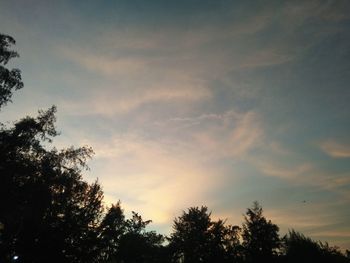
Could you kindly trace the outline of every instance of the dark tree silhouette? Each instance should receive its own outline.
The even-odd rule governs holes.
[[[103,261],[114,262],[116,261],[120,248],[120,243],[121,237],[125,234],[126,230],[125,218],[123,210],[121,208],[120,202],[116,203],[109,208],[100,225],[100,236],[102,249],[101,258]]]
[[[17,90],[23,87],[23,83],[22,83],[20,70],[16,69],[9,70],[4,66],[13,58],[19,56],[17,52],[9,49],[11,45],[15,44],[15,40],[11,36],[0,34],[0,109],[4,105],[9,101],[11,101],[12,94],[13,90]]]
[[[99,255],[98,246],[98,233],[96,229],[103,211],[102,203],[103,193],[98,183],[89,184],[82,180],[81,172],[86,167],[85,163],[92,153],[92,149],[85,147],[59,150],[55,149],[48,150],[48,145],[57,134],[54,124],[56,108],[53,107],[46,111],[40,111],[36,118],[26,117],[16,123],[11,128],[1,124],[0,133],[0,262],[11,262],[12,258],[16,256],[18,262],[96,262]],[[13,89],[21,88],[22,84],[19,70],[8,70],[1,65],[0,84],[0,107],[10,101]],[[9,45],[15,43],[12,37],[0,35],[0,60],[4,65],[12,58],[18,56],[17,53],[9,50]]]
[[[230,226],[226,227],[221,219],[216,222],[211,220],[211,214],[205,206],[200,208],[196,207],[191,208],[180,217],[175,219],[173,228],[174,230],[169,239],[170,243],[169,246],[174,262],[217,262],[228,262],[237,256],[238,249],[240,245],[238,235],[239,228]]]
[[[338,248],[329,246],[328,243],[324,243],[315,241],[293,230],[291,230],[284,238],[284,251],[283,262],[289,263],[296,262],[305,263],[310,261],[311,258],[313,262],[327,263],[325,262],[339,263],[343,263],[350,262],[350,260],[344,256]]]
[[[91,262],[98,255],[96,248],[98,234],[95,229],[102,214],[102,202],[103,194],[98,183],[89,184],[82,180],[81,171],[85,166],[85,160],[90,157],[92,150],[88,148],[70,148],[59,151],[55,149],[46,150],[42,143],[51,141],[51,137],[57,135],[54,125],[55,107],[45,112],[41,112],[37,118],[27,117],[16,123],[14,127],[7,129],[3,127],[0,131],[0,221],[3,226],[1,233],[1,255],[8,260],[13,255],[17,255],[24,260],[30,262],[44,262],[57,260],[61,262]]]
[[[157,234],[153,231],[146,231],[147,225],[151,222],[150,220],[144,221],[140,215],[132,211],[132,218],[126,219],[120,205],[120,201],[117,204],[112,206],[107,213],[101,224],[101,237],[103,246],[103,259],[108,262],[123,262],[127,263],[140,262],[140,263],[147,262],[162,262],[165,257],[164,251],[165,249],[162,245],[164,239],[162,235]]]
[[[246,262],[272,262],[276,259],[278,251],[281,245],[278,233],[279,229],[277,225],[273,224],[271,221],[267,221],[263,215],[263,211],[261,207],[258,202],[254,202],[253,207],[247,209],[246,215],[244,217],[245,221],[243,224],[243,231],[242,235],[243,239],[243,245],[245,250]]]
[[[151,220],[143,221],[142,217],[138,214],[132,211],[132,218],[125,221],[126,227],[126,232],[121,238],[120,243],[119,258],[120,262],[131,263],[161,262],[161,246],[164,240],[163,236],[158,234],[153,231],[146,231],[146,226],[151,223]]]
[[[171,234],[170,241],[171,250],[173,251],[174,259],[176,261],[182,260],[186,263],[191,262],[208,262],[208,246],[210,242],[210,234],[208,230],[212,227],[212,223],[210,217],[207,207],[194,207],[189,209],[188,208],[188,213],[184,212],[182,216],[175,219],[173,228],[174,232]]]

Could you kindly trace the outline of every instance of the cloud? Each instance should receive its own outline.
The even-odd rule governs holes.
[[[330,192],[335,193],[343,200],[350,201],[350,193],[349,189],[350,185],[350,175],[347,171],[347,173],[331,172],[319,171],[319,169],[310,175],[310,184],[315,185],[325,190]]]
[[[108,77],[125,76],[140,77],[140,74],[148,74],[156,71],[165,74],[172,72],[208,81],[219,78],[234,69],[258,67],[284,63],[293,59],[294,55],[286,38],[278,41],[271,40],[271,44],[265,45],[252,44],[251,40],[247,43],[247,39],[255,39],[258,33],[273,24],[272,11],[268,8],[260,8],[255,12],[242,15],[234,8],[229,10],[223,19],[212,23],[203,22],[190,26],[196,26],[194,31],[183,30],[181,26],[168,25],[166,27],[152,28],[145,27],[141,30],[137,27],[130,25],[127,31],[117,27],[103,29],[99,38],[91,39],[91,45],[81,45],[64,43],[56,46],[57,52],[94,74],[101,74]],[[100,47],[97,52],[95,46]],[[199,16],[199,20],[204,19]]]
[[[326,168],[321,168],[319,163],[310,161],[306,162],[305,160],[296,161],[295,153],[287,152],[279,153],[279,149],[276,153],[265,151],[264,153],[253,158],[249,158],[251,165],[257,167],[260,172],[265,175],[274,177],[285,180],[289,184],[298,187],[306,187],[314,189],[317,191],[321,191],[325,193],[331,193],[343,200],[350,201],[350,194],[348,189],[350,185],[350,180],[349,173],[344,173],[332,170],[330,167]],[[280,154],[279,156],[275,154]]]
[[[267,49],[261,50],[256,52],[250,56],[248,56],[243,60],[241,64],[241,68],[253,68],[267,66],[282,64],[292,60],[295,57],[290,54],[276,50],[272,49]]]
[[[312,235],[316,237],[331,238],[350,238],[350,231],[346,229],[342,229],[344,230],[328,231],[317,231],[317,232]]]
[[[212,96],[216,88],[209,85],[214,81],[222,79],[232,71],[240,69],[249,70],[255,68],[286,63],[292,61],[300,52],[304,48],[312,44],[295,38],[294,30],[310,16],[311,7],[320,5],[317,10],[322,9],[320,3],[315,3],[310,6],[306,5],[289,4],[279,7],[285,14],[285,18],[278,21],[282,28],[289,27],[281,33],[271,34],[271,41],[260,46],[259,38],[264,31],[269,29],[274,22],[272,14],[273,8],[258,8],[256,13],[250,13],[245,10],[245,16],[236,13],[235,9],[229,10],[224,19],[211,23],[196,24],[195,29],[190,33],[179,26],[171,25],[154,29],[146,26],[141,30],[131,24],[126,31],[119,27],[105,28],[98,38],[94,37],[89,45],[71,41],[67,43],[59,43],[55,45],[57,55],[70,61],[79,66],[79,71],[95,82],[85,86],[86,98],[82,103],[67,99],[61,102],[68,112],[75,114],[98,114],[110,116],[127,113],[153,103],[179,102],[181,106],[185,104],[208,102],[217,103]],[[288,9],[299,15],[296,17],[288,15]],[[237,90],[237,84],[229,87]],[[96,84],[102,91],[96,91]],[[233,15],[238,15],[240,19],[235,19]]]
[[[57,46],[57,52],[61,54],[68,59],[76,63],[84,68],[89,71],[96,74],[102,74],[108,77],[115,75],[132,75],[144,70],[152,63],[152,59],[141,56],[135,56],[117,55],[119,56],[108,54],[109,50],[104,50],[100,53],[96,53],[96,51],[75,47]],[[119,52],[112,52],[115,53]]]
[[[309,228],[320,227],[330,224],[330,222],[327,216],[317,217],[315,215],[315,208],[308,206],[307,207],[300,205],[299,207],[293,206],[287,208],[271,209],[265,211],[266,217],[271,219],[275,223],[284,227],[290,224],[290,219],[293,218],[293,228],[299,230],[304,230]],[[309,213],[312,209],[313,213]],[[301,210],[304,213],[300,213]],[[282,229],[285,231],[288,229]],[[309,212],[306,210],[309,209]]]
[[[157,122],[154,124],[163,129],[168,133],[170,132],[182,133],[186,143],[192,148],[192,151],[205,152],[208,158],[218,159],[223,158],[242,158],[251,150],[260,146],[264,137],[264,132],[260,115],[253,111],[243,112],[238,112],[233,110],[229,110],[221,114],[215,113],[209,113],[191,117],[172,118],[162,122]]]
[[[104,90],[104,92],[92,92],[96,95],[91,95],[79,101],[71,101],[66,99],[60,102],[61,107],[66,113],[74,115],[102,115],[109,117],[120,114],[126,114],[148,104],[159,105],[164,105],[167,103],[179,103],[177,105],[193,103],[199,103],[207,100],[212,96],[209,90],[199,84],[193,83],[184,83],[178,80],[177,82],[169,80],[165,83],[161,82],[148,86],[147,89],[142,89],[138,82],[130,91],[130,93],[123,91],[123,87],[111,87]]]
[[[324,152],[328,155],[334,158],[349,158],[350,156],[350,145],[348,144],[341,143],[335,140],[326,140],[328,141],[321,142],[319,146],[323,152]]]
[[[213,193],[220,192],[224,185],[231,184],[235,181],[235,173],[231,172],[229,177],[225,172],[225,164],[221,167],[216,166],[224,159],[239,160],[255,147],[259,145],[258,140],[263,137],[260,116],[253,112],[238,112],[231,110],[223,113],[209,113],[196,116],[171,118],[150,126],[142,125],[144,131],[139,130],[125,133],[115,133],[105,138],[98,138],[88,132],[83,134],[81,129],[74,136],[77,140],[74,144],[89,145],[93,147],[95,154],[94,158],[90,165],[103,187],[107,203],[114,203],[120,199],[127,212],[133,210],[140,212],[146,218],[152,218],[157,226],[170,223],[174,217],[179,215],[185,207],[214,204],[219,201],[210,197]],[[199,124],[186,126],[186,124],[194,122]],[[155,132],[156,136],[147,136]]]
[[[344,238],[349,238],[349,230],[347,226],[347,218],[339,215],[339,211],[343,211],[348,205],[348,201],[344,200],[333,201],[335,200],[320,201],[314,200],[311,202],[301,203],[297,204],[293,203],[287,204],[284,203],[282,207],[275,207],[264,210],[265,216],[280,227],[280,231],[281,235],[286,234],[289,230],[293,229],[302,233],[316,240],[320,240],[324,242],[329,242],[333,245],[336,244],[345,250],[348,245]]]
[[[259,139],[263,138],[262,137],[263,133],[259,123],[259,118],[257,114],[253,112],[248,112],[250,113],[245,114],[242,119],[238,122],[237,128],[233,130],[229,137],[228,143],[232,145],[231,153],[237,156],[245,153],[259,144]]]
[[[155,104],[155,105],[175,102],[179,105],[198,103],[210,100],[213,93],[208,86],[209,78],[203,78],[199,76],[197,67],[193,64],[193,60],[186,58],[180,54],[175,54],[171,56],[163,55],[156,55],[138,54],[138,51],[134,49],[132,51],[124,52],[117,49],[113,50],[104,49],[98,54],[91,51],[80,48],[57,46],[58,54],[61,54],[78,65],[80,74],[90,73],[88,79],[92,79],[91,83],[87,82],[85,86],[84,95],[80,101],[65,99],[61,103],[67,112],[74,114],[100,114],[108,116],[112,116],[118,114],[125,114],[138,109],[144,105]],[[206,70],[206,76],[210,75]],[[75,76],[69,75],[70,79]],[[98,84],[99,90],[95,89]]]
[[[104,163],[103,168],[97,165],[93,165],[94,172],[104,176],[99,179],[103,186],[107,202],[115,202],[120,198],[123,202],[124,207],[128,210],[135,210],[140,212],[147,218],[152,218],[156,224],[168,223],[172,220],[175,213],[184,207],[188,207],[205,203],[207,191],[214,189],[220,188],[220,175],[212,169],[207,167],[201,167],[193,153],[183,153],[184,149],[170,149],[161,142],[146,139],[138,135],[129,135],[118,138],[116,137],[109,142],[104,144],[98,141],[92,141],[88,144],[92,145],[96,153],[95,159],[94,163]]]
[[[155,134],[160,136],[148,136],[148,142],[157,142],[160,148],[171,150],[187,152],[196,155],[195,157],[202,156],[203,151],[207,153],[205,159],[208,160],[213,157],[219,158],[236,157],[242,157],[252,149],[260,146],[264,137],[261,116],[255,112],[251,111],[242,113],[231,110],[221,114],[213,113],[209,113],[191,117],[176,117],[151,123],[142,123],[143,132],[139,131],[136,135],[135,141],[140,141],[140,134]],[[112,155],[118,154],[120,150],[125,151],[133,146],[130,142],[127,149],[124,143],[112,149],[120,149],[118,150],[112,150]],[[109,157],[109,154],[103,150],[100,155]],[[124,137],[114,139],[118,143],[122,142]],[[128,142],[132,140],[128,137],[126,137]],[[183,157],[183,154],[178,155]]]
[[[303,181],[306,179],[301,177],[304,176],[308,173],[313,170],[313,166],[309,163],[305,163],[297,165],[290,165],[286,166],[282,164],[278,164],[266,162],[261,162],[258,166],[264,174],[268,175],[269,176],[273,176],[287,179]]]
[[[311,18],[325,21],[330,22],[336,22],[347,19],[350,17],[348,12],[346,11],[350,4],[346,1],[334,1],[326,2],[318,0],[314,0],[312,1],[303,1],[298,3],[294,2],[290,2],[285,5],[284,10],[284,16],[289,22],[293,20],[295,24],[296,22],[303,23],[307,22],[307,20]]]

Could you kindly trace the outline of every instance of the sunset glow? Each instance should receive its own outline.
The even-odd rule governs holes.
[[[222,218],[233,224],[240,224],[245,210],[255,199],[261,203],[268,218],[281,227],[281,234],[293,228],[317,240],[326,240],[342,248],[350,248],[350,88],[350,6],[348,1],[123,1],[0,1],[0,32],[14,36],[20,58],[13,59],[11,66],[21,69],[25,87],[13,95],[12,102],[1,111],[0,122],[12,121],[54,105],[58,106],[57,126],[61,134],[53,143],[57,147],[90,145],[95,153],[84,176],[91,183],[97,178],[104,190],[106,203],[115,203],[120,200],[125,212],[138,211],[146,219],[153,219],[151,227],[164,234],[170,233],[173,219],[188,207],[204,205],[211,209],[215,218]]]

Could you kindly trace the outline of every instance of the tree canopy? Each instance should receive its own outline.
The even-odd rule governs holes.
[[[337,247],[333,247],[328,244],[313,240],[294,230],[292,230],[283,238],[284,246],[283,245],[284,252],[282,257],[286,263],[297,262],[303,263],[310,262],[311,258],[314,262],[327,263],[325,262],[342,263],[349,262],[349,254],[346,258]]]
[[[0,109],[4,105],[11,100],[13,90],[17,90],[23,88],[23,83],[21,79],[21,73],[19,69],[7,69],[5,66],[11,59],[19,56],[17,52],[10,49],[11,45],[15,45],[15,40],[11,36],[5,35],[0,33]]]
[[[174,231],[169,238],[172,255],[173,260],[191,263],[198,262],[230,262],[235,259],[239,259],[240,244],[238,236],[240,229],[238,226],[225,226],[225,222],[221,220],[213,221],[207,207],[202,206],[201,208],[195,207],[189,208],[187,212],[183,212],[182,216],[175,219],[173,229]]]
[[[245,222],[243,224],[243,231],[242,235],[246,258],[248,262],[256,262],[262,260],[265,262],[271,262],[275,261],[278,251],[281,245],[280,240],[278,233],[279,229],[277,225],[273,224],[270,220],[268,221],[263,215],[263,211],[261,207],[258,202],[254,202],[252,208],[248,208],[246,214],[244,218]]]

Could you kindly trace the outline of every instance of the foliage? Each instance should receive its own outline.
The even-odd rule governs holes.
[[[46,111],[40,111],[37,117],[26,117],[14,123],[13,127],[7,127],[1,123],[0,134],[0,217],[0,262],[10,262],[15,255],[19,261],[28,262],[97,262],[99,256],[98,245],[98,233],[96,229],[102,215],[103,209],[102,203],[103,193],[100,186],[97,182],[89,184],[82,179],[81,171],[86,168],[86,160],[92,156],[92,149],[87,147],[75,148],[71,147],[63,150],[52,149],[48,150],[47,146],[58,133],[55,128],[55,115],[56,109],[54,106]],[[9,102],[13,91],[22,87],[20,70],[9,70],[1,65],[0,72],[0,106]],[[4,35],[0,35],[0,62],[6,65],[10,59],[19,56],[16,52],[9,50],[10,45],[15,43],[14,38]]]
[[[126,231],[125,218],[124,213],[121,207],[120,202],[116,203],[109,208],[102,221],[99,227],[100,237],[102,249],[101,254],[101,259],[105,261],[111,261],[116,258],[116,256],[119,251],[119,246],[121,238]]]
[[[164,239],[162,235],[157,234],[153,231],[146,231],[146,227],[151,221],[144,221],[140,215],[132,211],[132,218],[126,219],[120,205],[120,201],[116,205],[112,205],[106,214],[100,226],[101,239],[103,240],[103,260],[110,262],[123,262],[127,263],[138,262],[161,262],[161,253],[163,249],[162,244]]]
[[[340,252],[339,248],[329,246],[328,243],[324,243],[315,241],[310,238],[304,236],[304,235],[293,230],[291,230],[284,238],[284,262],[288,263],[291,262],[310,262],[311,257],[315,262],[326,263],[326,262],[343,263],[350,261]]]
[[[0,221],[3,226],[1,233],[1,253],[7,260],[14,254],[19,255],[23,260],[31,262],[36,258],[42,263],[52,257],[61,262],[89,262],[96,258],[95,243],[97,236],[95,229],[103,210],[102,203],[103,194],[100,186],[97,182],[89,184],[82,180],[81,170],[85,167],[85,160],[91,156],[92,150],[86,147],[80,148],[70,148],[59,151],[55,148],[46,151],[43,142],[51,140],[57,133],[54,127],[55,114],[55,108],[53,107],[45,112],[40,112],[37,118],[27,117],[15,123],[13,128],[1,128],[0,133],[0,208],[1,212]]]
[[[252,208],[248,208],[245,217],[244,216],[245,221],[243,224],[243,231],[242,235],[243,239],[243,245],[245,250],[246,260],[249,262],[256,262],[263,259],[263,262],[272,262],[276,258],[278,250],[281,244],[278,233],[279,229],[277,225],[273,224],[270,220],[268,222],[263,215],[263,211],[261,206],[255,201]]]
[[[23,83],[21,79],[21,74],[20,70],[16,69],[9,70],[4,66],[13,58],[19,56],[17,52],[9,49],[11,45],[15,44],[15,40],[11,36],[0,34],[0,109],[4,105],[9,101],[11,101],[12,93],[13,90],[17,90],[23,88]]]
[[[175,219],[173,228],[174,230],[169,239],[170,243],[169,247],[172,254],[173,261],[191,262],[228,262],[232,259],[238,256],[237,254],[240,245],[238,237],[239,227],[225,226],[223,220],[213,221],[210,219],[211,214],[206,207],[202,206],[201,208],[195,207],[189,208],[187,212],[184,212],[182,216],[176,219]]]

